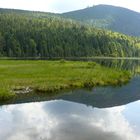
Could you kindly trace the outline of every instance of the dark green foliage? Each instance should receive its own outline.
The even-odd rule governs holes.
[[[93,25],[96,27],[100,27],[106,29],[111,29],[109,30],[120,32],[128,35],[139,36],[140,36],[140,13],[135,12],[125,8],[118,7],[107,5],[98,5],[96,6],[95,6],[80,10],[66,13],[62,14],[63,17],[70,18],[80,21],[80,22],[88,24]]]
[[[114,33],[110,31],[100,30],[86,25],[82,25],[71,20],[67,20],[56,16],[56,15],[46,13],[34,12],[15,10],[7,10],[1,9],[0,12],[0,56],[17,57],[44,57],[51,58],[56,57],[60,58],[71,57],[82,57],[103,56],[124,57],[128,56],[131,57],[140,55],[139,42],[137,38],[127,36],[118,33]]]

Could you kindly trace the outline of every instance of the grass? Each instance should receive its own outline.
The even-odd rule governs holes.
[[[140,66],[138,66],[135,70],[136,75],[137,74],[140,74]]]
[[[117,70],[109,68],[104,67],[99,65],[94,62],[67,61],[63,60],[57,61],[25,60],[0,60],[0,99],[1,101],[9,99],[15,96],[18,96],[13,92],[19,89],[24,89],[28,87],[33,90],[37,92],[53,93],[53,92],[58,91],[63,89],[80,88],[87,87],[91,87],[99,85],[103,86],[108,85],[115,85],[122,84],[128,82],[131,77],[130,73],[125,71]]]

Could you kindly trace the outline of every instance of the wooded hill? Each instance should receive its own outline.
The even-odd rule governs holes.
[[[15,57],[50,57],[48,58],[57,57],[81,57],[104,56],[111,56],[118,57],[116,56],[124,57],[128,56],[131,57],[136,56],[140,56],[139,42],[140,42],[138,38],[128,36],[114,32],[103,30],[97,29],[87,25],[83,25],[74,21],[62,18],[56,14],[47,13],[39,12],[32,12],[28,11],[16,10],[0,9],[0,56]]]
[[[125,8],[108,5],[99,5],[91,7],[90,7],[83,9],[66,13],[60,15],[66,18],[70,18],[87,24],[93,25],[96,27],[107,29],[111,29],[109,30],[120,32],[129,35],[136,36],[140,36],[140,13],[130,10]]]

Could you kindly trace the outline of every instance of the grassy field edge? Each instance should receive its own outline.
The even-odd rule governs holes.
[[[130,79],[131,75],[128,71],[124,71],[105,67],[98,64],[94,62],[70,61],[61,60],[57,61],[50,61],[38,60],[34,61],[30,60],[0,60],[0,101],[2,101],[10,99],[16,96],[18,96],[15,91],[29,89],[39,93],[41,92],[46,93],[53,94],[53,92],[60,91],[65,89],[80,88],[91,88],[95,86],[120,85],[127,83]]]

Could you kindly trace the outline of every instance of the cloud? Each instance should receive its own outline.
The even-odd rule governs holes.
[[[4,108],[0,109],[0,117],[1,115],[0,124],[0,132],[1,140],[17,140],[21,139],[32,140],[39,140],[37,139],[46,140],[75,140],[79,140],[84,139],[93,140],[93,136],[97,140],[125,140],[139,140],[140,138],[139,132],[137,136],[130,124],[125,118],[123,114],[125,108],[124,106],[107,109],[100,109],[84,106],[86,105],[79,104],[63,101],[51,101],[53,102],[35,103],[9,106]]]
[[[63,13],[61,12],[64,12],[71,11],[87,7],[88,6],[89,6],[93,5],[94,1],[92,0],[75,0],[77,1],[73,0],[66,0],[68,1],[64,0],[61,0],[61,3],[60,0],[52,0],[51,5],[51,7],[55,9],[55,11]]]
[[[62,0],[28,0],[0,0],[0,6],[4,8],[24,9],[27,10],[45,11],[50,12],[61,12],[59,13],[70,11],[76,10],[84,8],[88,6],[91,6],[99,4],[107,4],[120,6],[129,8],[140,12],[139,8],[140,2],[137,1],[139,0],[133,0],[133,2],[130,0],[96,0]]]

